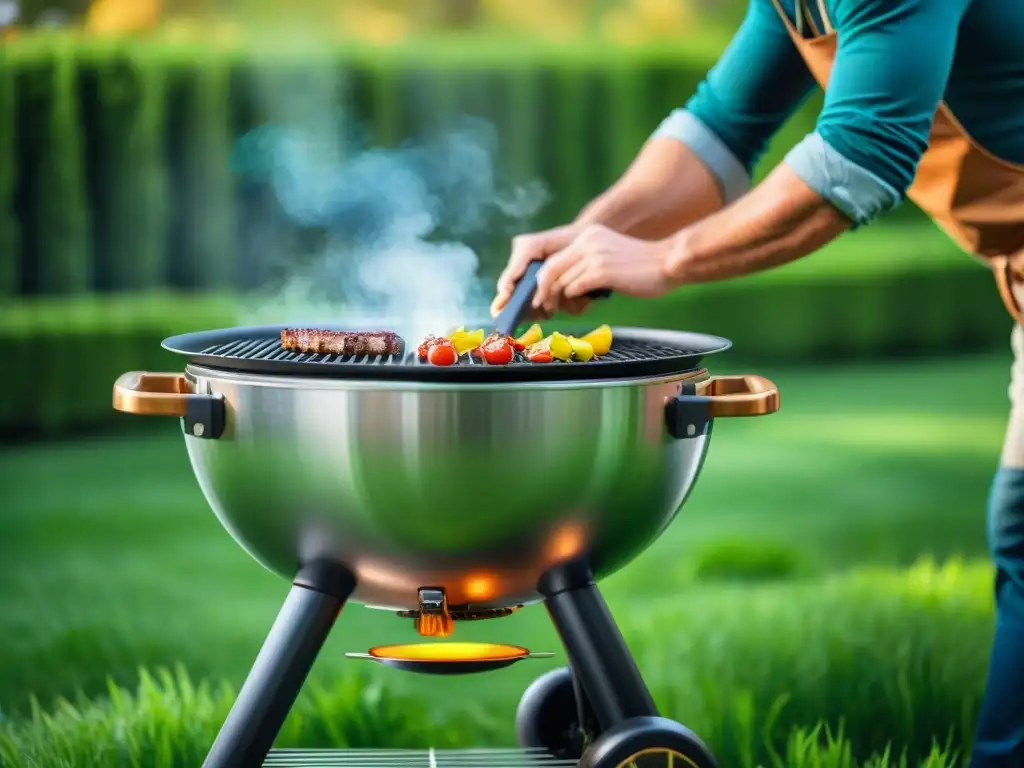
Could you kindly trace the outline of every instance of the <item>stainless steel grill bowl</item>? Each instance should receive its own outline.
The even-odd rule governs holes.
[[[417,610],[419,587],[443,587],[451,607],[482,611],[537,602],[539,577],[561,561],[585,560],[599,579],[627,564],[667,527],[693,488],[707,451],[713,422],[716,417],[762,415],[779,409],[779,394],[772,383],[758,376],[711,377],[699,364],[703,356],[729,348],[728,340],[703,335],[618,328],[612,353],[599,363],[426,366],[411,358],[356,360],[282,352],[274,342],[280,327],[216,331],[168,339],[163,346],[189,358],[183,374],[126,373],[114,386],[114,405],[121,412],[180,416],[191,463],[206,498],[225,528],[260,564],[290,580],[309,561],[327,557],[345,564],[357,577],[354,601],[399,610]]]

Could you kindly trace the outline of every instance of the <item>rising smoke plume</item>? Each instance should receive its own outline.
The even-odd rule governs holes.
[[[544,186],[537,182],[515,188],[501,184],[496,171],[499,142],[492,125],[467,117],[427,138],[395,148],[364,146],[344,120],[344,110],[326,109],[323,104],[339,103],[336,92],[332,98],[307,92],[275,104],[290,119],[261,127],[240,139],[234,159],[239,173],[271,188],[277,203],[293,226],[322,233],[321,241],[306,252],[281,254],[284,278],[265,288],[243,318],[243,324],[281,324],[394,330],[412,343],[423,336],[486,318],[494,288],[492,280],[481,281],[479,256],[467,242],[484,229],[497,226],[509,235],[523,230],[548,199]]]

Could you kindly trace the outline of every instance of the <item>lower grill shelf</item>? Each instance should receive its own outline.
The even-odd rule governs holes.
[[[348,750],[283,749],[270,751],[263,768],[575,768],[577,761],[554,758],[542,751],[511,749],[423,750],[384,750],[364,749]]]

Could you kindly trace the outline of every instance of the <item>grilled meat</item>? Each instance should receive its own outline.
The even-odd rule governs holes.
[[[382,355],[387,356],[401,354],[401,340],[395,333],[386,331],[374,332],[354,332],[313,329],[283,329],[281,333],[281,344],[284,349],[298,352],[352,356]]]

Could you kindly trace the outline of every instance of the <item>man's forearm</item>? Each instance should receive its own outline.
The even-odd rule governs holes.
[[[645,145],[632,164],[615,185],[588,205],[576,220],[576,224],[602,224],[623,234],[650,240],[662,239],[720,210],[723,202],[717,179],[687,145],[671,138],[653,138]]]
[[[741,276],[781,265],[814,252],[850,228],[853,223],[810,187],[786,165],[782,163],[761,184],[726,208],[684,229],[667,240],[670,249],[667,267],[673,282],[679,285],[712,281]]]

